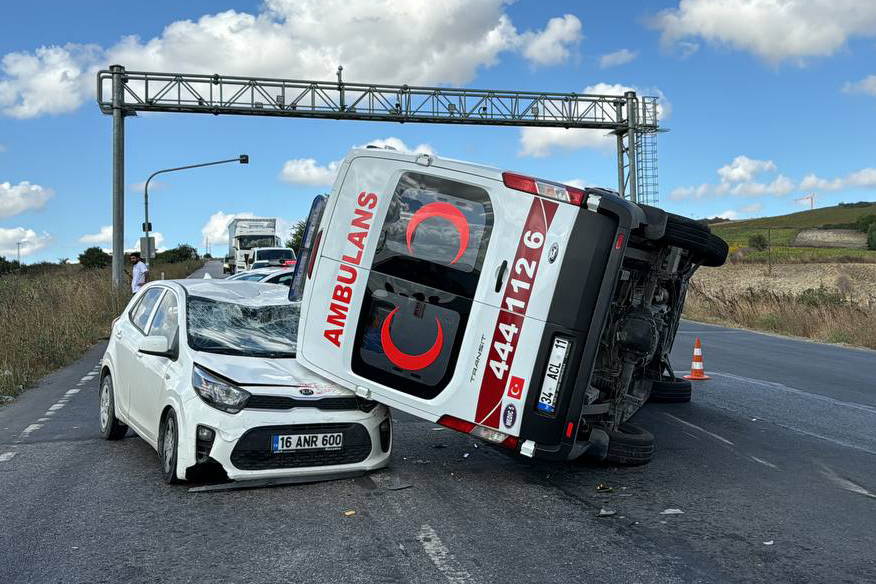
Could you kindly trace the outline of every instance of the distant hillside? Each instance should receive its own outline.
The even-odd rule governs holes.
[[[726,226],[753,228],[791,228],[798,229],[840,225],[848,225],[854,223],[859,216],[870,214],[876,214],[876,202],[865,202],[861,203],[854,203],[814,209],[779,216],[729,222]]]
[[[754,235],[769,236],[774,252],[773,256],[791,260],[810,259],[841,256],[845,258],[854,256],[860,260],[871,261],[876,260],[876,251],[844,248],[824,249],[809,249],[794,246],[795,240],[800,232],[807,229],[853,227],[857,219],[862,216],[872,214],[876,215],[876,202],[859,202],[809,210],[778,216],[710,224],[712,231],[728,243],[732,251],[749,246],[750,238]],[[766,252],[746,252],[746,256],[752,260],[758,260],[766,256]]]

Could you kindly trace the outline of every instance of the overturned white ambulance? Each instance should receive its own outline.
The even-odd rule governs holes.
[[[718,266],[725,261],[728,246],[704,225],[649,207],[636,205],[603,188],[580,189],[465,162],[377,149],[352,150],[341,165],[330,196],[314,200],[289,298],[302,302],[297,359],[302,365],[370,399],[535,457],[571,460],[588,451],[597,457],[633,464],[647,462],[653,450],[653,437],[626,422],[653,394],[689,400],[689,386],[674,377],[668,361],[690,277],[699,265]]]

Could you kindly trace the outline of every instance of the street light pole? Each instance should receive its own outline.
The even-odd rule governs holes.
[[[242,154],[236,158],[210,162],[183,166],[179,167],[164,169],[155,172],[150,175],[147,180],[144,187],[144,221],[143,228],[145,235],[147,248],[149,241],[149,235],[151,228],[148,212],[148,188],[149,184],[154,177],[160,174],[189,169],[216,165],[234,162],[238,162],[241,164],[248,164],[249,158],[247,154]],[[145,259],[147,266],[150,266],[149,249],[145,251],[146,258]]]

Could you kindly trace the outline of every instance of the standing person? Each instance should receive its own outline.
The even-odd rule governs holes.
[[[136,294],[144,284],[145,286],[148,268],[142,258],[140,252],[131,252],[130,257],[133,266],[132,271],[132,280],[131,284],[132,294]]]

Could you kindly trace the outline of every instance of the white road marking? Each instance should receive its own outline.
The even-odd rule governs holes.
[[[674,420],[689,427],[693,428],[706,434],[722,442],[731,446],[735,446],[735,444],[729,440],[716,434],[709,431],[701,427],[681,419],[668,413],[663,412],[665,415]]]
[[[777,466],[767,461],[749,454],[749,458],[756,462],[771,468],[778,470]]]
[[[21,436],[26,436],[30,434],[32,432],[38,430],[43,427],[43,424],[38,423],[34,423],[25,428],[21,433]]]
[[[44,422],[49,421],[50,418],[46,417],[42,417],[37,420],[37,422]]]
[[[822,474],[827,478],[836,484],[839,488],[874,499],[876,499],[876,494],[870,491],[864,487],[848,479],[841,477],[832,469],[821,463],[819,463],[822,468]]]
[[[62,409],[65,405],[64,403],[56,403],[49,407],[49,411],[54,411]]]
[[[417,537],[427,555],[438,570],[445,577],[447,581],[453,584],[471,582],[471,575],[457,561],[455,557],[443,543],[432,527],[427,524],[422,525]]]
[[[74,388],[69,390],[64,394],[67,395],[73,395],[81,391],[79,388]]]
[[[0,462],[6,462],[12,459],[17,453],[12,451],[10,451],[6,452],[0,453]]]
[[[87,382],[92,380],[96,376],[93,374],[88,374],[90,375],[83,376],[81,379],[82,382]]]
[[[46,411],[45,413],[44,411],[44,416],[52,416],[56,413],[53,411]]]

